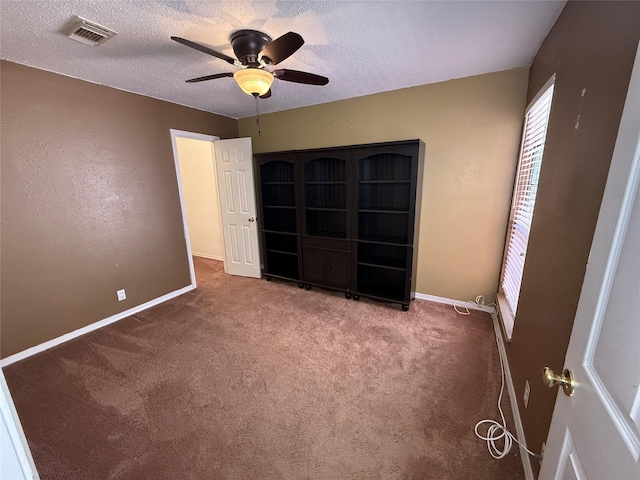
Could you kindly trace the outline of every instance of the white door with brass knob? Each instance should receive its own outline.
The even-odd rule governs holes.
[[[546,369],[542,380],[549,385],[560,385],[539,479],[640,479],[640,187],[640,55],[637,54],[590,255],[571,338],[562,375]],[[561,370],[561,366],[550,366]]]
[[[215,161],[219,188],[220,204],[225,254],[225,268],[227,273],[234,275],[261,278],[261,274],[256,216],[256,207],[253,176],[252,146],[250,138],[239,138],[235,139],[219,140],[215,142]]]

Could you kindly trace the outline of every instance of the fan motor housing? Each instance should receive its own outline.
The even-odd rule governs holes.
[[[264,33],[254,30],[239,30],[230,34],[230,39],[235,55],[242,64],[251,67],[258,67],[260,64],[258,57],[259,53],[268,45],[272,42],[271,37]],[[263,57],[266,63],[271,63],[267,57]]]

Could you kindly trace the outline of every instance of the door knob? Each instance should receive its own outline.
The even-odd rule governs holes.
[[[249,222],[253,222],[256,220],[254,219],[256,218],[252,217],[248,219]]]
[[[556,385],[561,385],[565,395],[570,396],[574,393],[575,387],[578,386],[570,369],[564,369],[562,375],[557,375],[548,367],[544,367],[542,373],[543,383],[551,388]]]

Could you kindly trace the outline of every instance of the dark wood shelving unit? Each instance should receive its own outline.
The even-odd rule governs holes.
[[[273,277],[301,282],[302,263],[300,246],[299,195],[297,185],[298,169],[295,153],[281,153],[256,156],[256,182],[258,186],[258,203],[261,207],[261,215],[258,219],[260,232],[263,272],[268,281]]]
[[[389,143],[256,155],[259,203],[263,205],[261,231],[265,276],[296,280],[308,290],[314,286],[343,291],[346,297],[358,300],[362,296],[401,304],[406,311],[415,295],[415,268],[424,147],[419,139]]]
[[[401,303],[403,310],[407,310],[415,294],[415,284],[413,276],[415,260],[414,250],[417,245],[417,236],[421,187],[423,146],[420,141],[381,145],[365,146],[353,150],[352,159],[357,188],[354,197],[355,206],[353,216],[355,253],[356,259],[354,270],[355,290],[361,295]]]
[[[341,290],[350,296],[351,282],[351,259],[350,242],[344,241],[350,237],[350,220],[348,212],[350,205],[350,149],[331,149],[302,152],[298,153],[299,162],[302,211],[302,231],[303,277],[305,288],[310,289],[312,285],[333,289]]]

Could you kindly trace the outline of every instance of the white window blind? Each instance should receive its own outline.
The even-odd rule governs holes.
[[[501,286],[512,313],[515,318],[517,309],[531,225],[535,204],[545,141],[554,87],[552,83],[540,96],[526,113],[523,137],[512,203],[505,256],[501,281]]]

